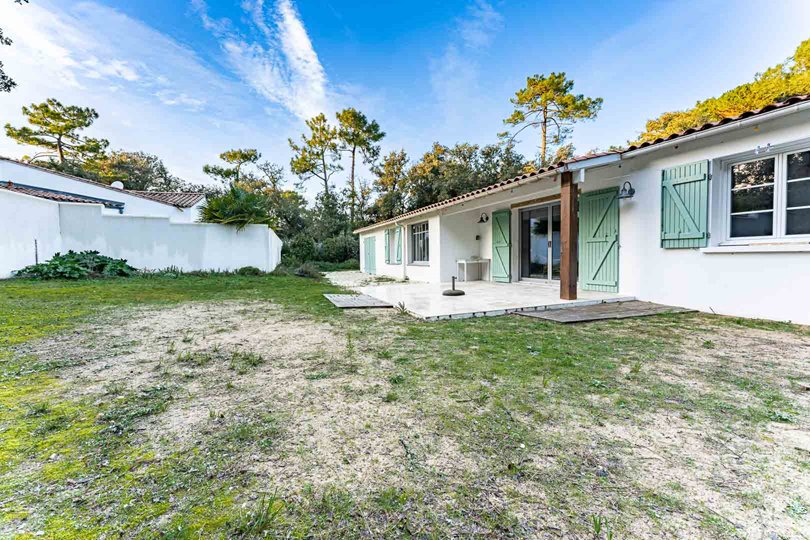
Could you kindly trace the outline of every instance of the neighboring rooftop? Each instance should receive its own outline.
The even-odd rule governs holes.
[[[10,182],[0,183],[0,189],[57,202],[91,204],[103,204],[109,207],[115,208],[124,207],[123,203],[64,192],[39,188],[31,186],[17,184]]]
[[[746,111],[736,116],[724,118],[660,138],[628,147],[622,150],[593,153],[571,158],[530,173],[519,175],[461,195],[407,212],[390,219],[385,220],[354,230],[355,234],[410,217],[457,204],[470,199],[478,198],[489,192],[500,190],[509,186],[531,180],[559,169],[563,169],[568,165],[615,154],[621,155],[653,146],[695,133],[706,131],[739,121],[765,114],[799,104],[810,101],[810,95],[797,95],[755,110]]]
[[[202,193],[170,192],[151,192],[121,189],[109,185],[84,178],[39,166],[34,164],[6,157],[0,156],[0,161],[4,161],[8,162],[60,176],[76,181],[101,187],[112,191],[129,195],[180,208],[187,208],[192,206],[206,196]],[[179,202],[169,202],[170,198]],[[188,203],[192,198],[194,202]]]
[[[205,198],[205,194],[197,192],[162,192],[136,191],[126,191],[129,193],[136,194],[142,197],[148,198],[162,203],[171,205],[180,208],[190,208]]]

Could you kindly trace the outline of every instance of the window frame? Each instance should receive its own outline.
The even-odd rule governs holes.
[[[800,145],[786,145],[757,155],[753,153],[724,161],[722,165],[724,174],[723,188],[724,245],[763,243],[784,243],[794,241],[806,243],[810,237],[810,233],[800,234],[787,234],[787,191],[788,155],[806,152],[810,152],[810,143],[805,141]],[[731,236],[732,202],[732,168],[736,165],[768,159],[774,159],[773,234],[766,236]],[[806,206],[791,208],[793,209],[808,208]],[[802,181],[799,179],[794,179],[789,182]],[[747,212],[740,212],[736,214],[743,214]]]
[[[408,239],[409,245],[408,254],[409,264],[414,265],[429,265],[430,259],[430,230],[429,221],[423,221],[408,225]],[[425,259],[417,259],[417,240],[416,235],[420,235],[426,240],[425,247]],[[416,228],[424,226],[424,230],[415,231]]]

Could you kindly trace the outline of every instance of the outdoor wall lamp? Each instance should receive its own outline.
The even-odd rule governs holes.
[[[486,213],[482,213],[478,221],[478,224],[482,224],[488,222],[489,218],[489,217]]]
[[[635,193],[635,190],[630,182],[626,181],[623,185],[617,197],[619,199],[629,199],[633,197]]]

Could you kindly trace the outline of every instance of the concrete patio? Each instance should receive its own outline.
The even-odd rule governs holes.
[[[558,283],[535,282],[497,283],[485,281],[471,281],[456,284],[458,288],[466,291],[464,296],[452,297],[442,296],[442,291],[450,288],[450,283],[438,284],[407,282],[372,284],[354,287],[357,291],[374,297],[396,306],[403,305],[409,313],[426,320],[436,320],[503,315],[509,313],[534,310],[544,310],[630,300],[635,298],[611,293],[580,291],[578,300],[560,300],[560,288]]]

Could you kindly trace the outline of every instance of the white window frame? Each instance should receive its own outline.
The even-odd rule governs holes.
[[[424,222],[413,223],[408,226],[409,258],[409,263],[413,265],[429,265],[430,255],[430,230],[429,221],[422,221]],[[417,252],[416,241],[416,234],[424,236],[427,241],[425,259],[416,259]],[[416,232],[414,228],[424,226],[424,230]]]
[[[723,201],[722,210],[724,217],[724,232],[722,245],[745,245],[771,243],[787,243],[794,242],[807,243],[810,238],[810,234],[786,234],[787,218],[787,159],[789,154],[805,152],[810,151],[810,141],[804,141],[779,146],[757,154],[753,152],[734,158],[723,160],[721,164],[723,171]],[[731,198],[732,166],[766,159],[774,159],[774,182],[773,235],[766,236],[731,237]]]

